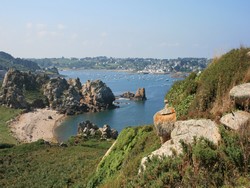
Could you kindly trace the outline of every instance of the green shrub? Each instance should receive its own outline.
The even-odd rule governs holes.
[[[233,86],[249,81],[250,58],[247,54],[250,50],[250,48],[242,48],[238,49],[234,49],[219,58],[215,58],[211,64],[198,76],[193,73],[188,77],[185,80],[176,82],[173,86],[169,91],[166,96],[172,106],[176,109],[177,113],[177,118],[181,119],[206,117],[207,118],[214,118],[218,114],[222,114],[231,110],[234,108],[230,102],[229,93],[230,90]]]
[[[112,149],[111,153],[103,159],[99,165],[97,170],[93,177],[89,180],[88,187],[112,187],[117,186],[115,187],[129,186],[131,180],[137,175],[140,163],[142,158],[154,150],[159,147],[160,142],[159,138],[155,135],[155,131],[153,130],[153,126],[143,126],[139,127],[132,127],[126,128],[120,133],[118,137],[115,145]]]
[[[234,133],[221,127],[222,139],[218,146],[214,145],[211,141],[203,138],[198,139],[194,138],[194,142],[191,144],[187,144],[182,141],[181,142],[183,150],[183,154],[177,156],[165,157],[162,158],[154,157],[146,162],[146,170],[138,176],[137,176],[130,182],[131,187],[223,187],[235,187],[240,186],[245,187],[249,187],[250,181],[250,169],[244,170],[240,164],[242,157],[238,153],[241,149],[239,148],[249,148],[249,144],[246,143],[240,146],[238,138],[240,133]],[[235,150],[238,145],[238,151],[229,150],[227,149],[234,147]],[[247,164],[249,168],[250,163],[248,160]]]

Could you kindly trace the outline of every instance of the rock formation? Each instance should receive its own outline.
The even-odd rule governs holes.
[[[124,93],[120,95],[120,97],[125,98],[132,100],[143,101],[147,99],[146,96],[145,92],[145,88],[138,88],[138,89],[135,94],[131,92],[128,92],[130,91]]]
[[[224,115],[220,120],[221,123],[227,127],[233,130],[238,130],[240,129],[250,122],[250,113],[243,111],[238,111],[234,112]]]
[[[38,75],[32,74],[29,72],[21,72],[17,70],[11,69],[5,74],[5,75],[0,93],[0,104],[3,104],[9,107],[16,108],[20,108],[22,109],[31,107],[29,106],[34,106],[38,105],[41,106],[44,101],[43,102],[40,98],[40,101],[34,101],[33,104],[28,104],[24,96],[24,92],[27,91],[36,91],[40,89],[41,85],[45,83],[49,78],[45,75]]]
[[[231,99],[233,99],[236,105],[240,106],[244,108],[249,108],[250,104],[250,83],[246,83],[244,84],[238,85],[234,87],[231,89],[229,94],[230,94]]]
[[[174,124],[176,120],[176,114],[174,108],[168,106],[168,102],[169,101],[165,100],[165,108],[155,114],[153,118],[154,120],[154,125],[156,129],[158,137],[159,135],[160,137],[162,145],[165,142],[170,139],[170,135],[171,133],[174,128]]]
[[[114,129],[110,129],[112,128],[108,125],[104,125],[103,128],[99,128],[98,126],[93,123],[89,122],[91,121],[86,121],[78,124],[78,132],[77,130],[78,135],[83,135],[81,136],[88,137],[90,136],[95,137],[93,136],[98,137],[101,139],[116,139],[118,135],[118,131]]]
[[[120,97],[130,99],[132,100],[134,98],[135,94],[128,91],[129,92],[126,92],[121,95],[120,96]]]
[[[175,122],[173,131],[171,133],[171,139],[167,141],[158,149],[154,151],[148,156],[143,158],[141,162],[142,167],[145,168],[145,163],[149,157],[150,158],[156,156],[162,157],[163,156],[170,156],[174,154],[178,154],[182,153],[182,147],[180,142],[181,140],[190,145],[193,141],[194,137],[198,138],[202,137],[207,139],[214,143],[214,144],[218,144],[218,143],[221,138],[218,127],[217,127],[216,123],[208,119],[201,119],[199,120],[195,120],[179,121]]]
[[[114,129],[110,129],[112,128],[108,125],[106,124],[102,127],[104,128],[99,128],[99,131],[100,129],[102,139],[110,139],[108,138],[116,139],[118,136],[118,131]]]
[[[101,111],[107,109],[114,108],[113,102],[115,99],[115,97],[113,93],[110,88],[106,86],[107,85],[100,80],[92,81],[90,81],[89,80],[82,86],[81,93],[83,97],[81,101],[81,103],[89,104],[88,105],[91,111]]]
[[[145,88],[138,88],[138,90],[137,90],[135,95],[134,98],[136,100],[140,100],[141,101],[146,100]]]
[[[22,72],[11,69],[7,72],[3,81],[2,88],[0,92],[0,104],[6,105],[10,107],[17,108],[22,108],[27,109],[31,107],[42,108],[48,105],[53,109],[65,114],[69,115],[81,113],[91,111],[95,112],[104,110],[115,107],[113,104],[115,98],[110,88],[106,86],[103,82],[99,80],[95,81],[87,81],[87,83],[82,86],[79,78],[75,79],[70,79],[67,81],[63,78],[58,77],[49,79],[49,77],[44,74],[41,75]],[[28,100],[25,96],[32,95],[32,100]],[[38,94],[37,98],[33,97]]]

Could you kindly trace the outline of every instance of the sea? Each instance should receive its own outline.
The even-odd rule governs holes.
[[[64,75],[66,79],[71,78],[79,78],[83,85],[87,80],[102,80],[111,89],[115,96],[118,96],[125,92],[129,91],[135,93],[138,88],[145,88],[147,100],[145,101],[134,101],[126,99],[119,98],[115,101],[119,107],[115,109],[92,113],[85,113],[80,115],[68,116],[60,125],[56,127],[54,133],[56,137],[59,142],[66,141],[68,138],[77,134],[77,129],[78,123],[84,121],[88,120],[102,128],[104,124],[108,124],[119,132],[124,128],[130,126],[135,126],[153,124],[153,117],[156,112],[160,110],[164,107],[164,97],[173,84],[177,79],[172,77],[168,74],[142,74],[127,72],[116,71],[98,70],[66,70],[64,71],[60,71],[60,74]]]

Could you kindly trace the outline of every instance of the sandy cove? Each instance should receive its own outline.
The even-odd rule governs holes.
[[[25,113],[21,115],[14,121],[9,125],[14,136],[21,142],[25,142],[27,143],[36,141],[39,139],[43,139],[47,141],[53,142],[57,142],[53,134],[55,126],[62,121],[65,116],[62,114],[56,113],[58,112],[54,110],[44,109],[38,109],[36,110],[31,112]],[[51,116],[53,118],[52,119],[47,117]]]

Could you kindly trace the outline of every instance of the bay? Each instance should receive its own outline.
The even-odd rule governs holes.
[[[120,108],[94,113],[85,113],[80,115],[70,116],[65,119],[54,131],[56,137],[59,142],[67,140],[69,137],[77,134],[77,126],[79,122],[88,120],[96,124],[101,127],[105,124],[109,125],[120,132],[124,128],[130,126],[135,126],[149,124],[153,124],[153,115],[158,111],[164,107],[164,102],[163,104],[164,97],[167,92],[171,87],[173,83],[176,79],[171,77],[167,74],[141,74],[125,72],[110,71],[100,70],[69,70],[65,71],[61,71],[60,74],[65,75],[66,79],[71,78],[79,78],[82,84],[89,80],[95,80],[99,79],[103,81],[107,86],[111,88],[115,96],[117,96],[127,91],[134,92],[134,94],[139,87],[145,87],[147,100],[142,102],[140,101],[134,101],[122,99],[115,100],[119,103]]]

